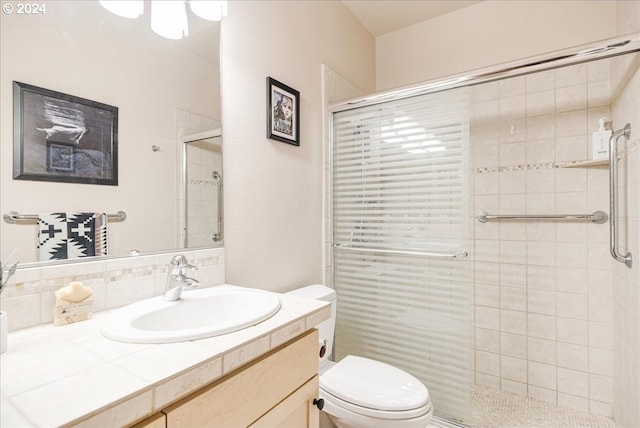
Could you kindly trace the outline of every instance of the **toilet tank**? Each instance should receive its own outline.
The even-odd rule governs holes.
[[[292,290],[284,294],[297,297],[331,302],[331,318],[322,322],[315,327],[319,330],[320,346],[326,341],[327,350],[324,356],[320,360],[320,368],[322,369],[327,363],[332,354],[336,315],[336,294],[335,290],[320,284],[315,284]]]

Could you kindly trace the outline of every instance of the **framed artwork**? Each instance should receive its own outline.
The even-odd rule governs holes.
[[[298,146],[300,145],[299,130],[300,100],[298,91],[270,77],[267,77],[267,138]]]
[[[13,86],[14,142],[13,167],[13,178],[19,180],[29,180],[111,185],[118,185],[117,150],[117,138],[118,108],[90,100],[14,81]]]

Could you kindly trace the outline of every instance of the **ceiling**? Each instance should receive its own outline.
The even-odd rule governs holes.
[[[479,3],[479,1],[433,0],[343,0],[344,4],[348,7],[360,22],[376,37],[417,23],[437,17],[474,4]]]
[[[479,1],[439,0],[343,0],[344,4],[348,7],[360,22],[376,37],[411,25],[431,19],[480,2]],[[219,49],[211,49],[211,40],[219,38],[219,23],[211,23],[189,14],[189,36],[181,41],[181,46],[211,62],[217,63],[219,59]],[[218,47],[218,42],[212,45]],[[145,6],[148,11],[149,6]]]

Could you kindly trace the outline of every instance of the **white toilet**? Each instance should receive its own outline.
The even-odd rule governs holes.
[[[324,401],[323,411],[337,428],[425,428],[431,419],[433,410],[428,390],[418,379],[406,372],[390,365],[370,359],[354,356],[348,356],[336,363],[327,360],[332,350],[336,310],[336,294],[334,290],[322,285],[311,285],[286,293],[299,297],[332,302],[332,317],[318,325],[321,343],[326,343],[326,352],[320,360],[320,396]]]

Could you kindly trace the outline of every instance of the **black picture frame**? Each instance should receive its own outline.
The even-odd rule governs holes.
[[[17,180],[26,180],[109,185],[118,185],[118,108],[113,106],[20,82],[13,81],[14,142],[13,165],[13,178]]]
[[[267,138],[286,143],[296,146],[300,146],[300,92],[270,77],[267,77]]]

